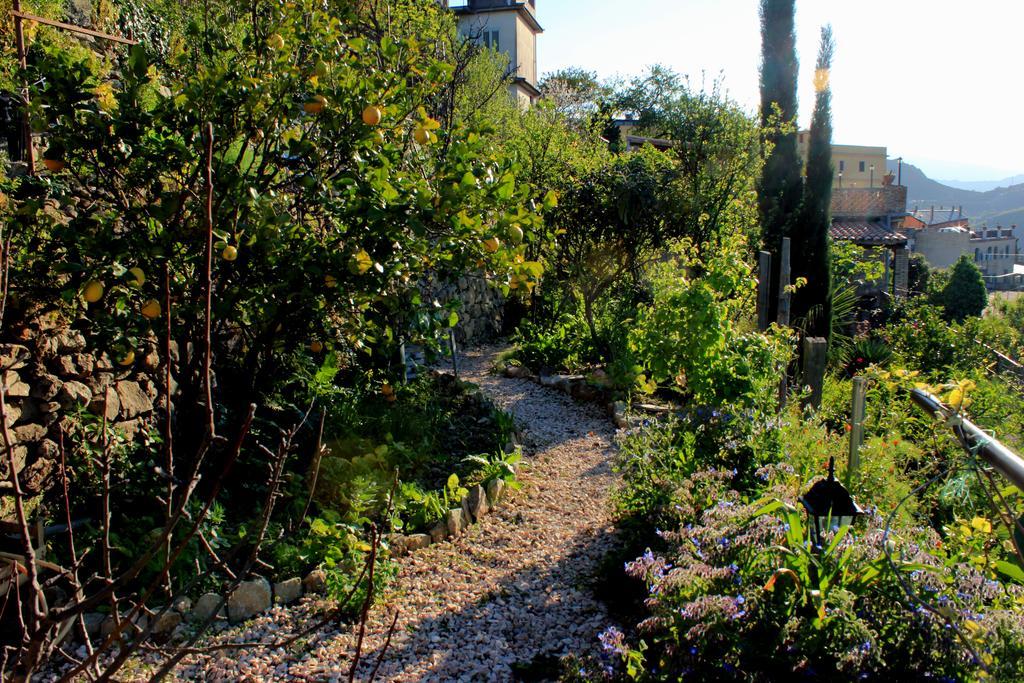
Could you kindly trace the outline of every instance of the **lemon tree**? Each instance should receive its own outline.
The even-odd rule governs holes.
[[[20,184],[15,212],[25,248],[16,266],[39,298],[62,298],[68,307],[84,309],[93,343],[122,359],[141,357],[170,313],[177,340],[184,345],[201,338],[204,305],[206,126],[212,124],[214,349],[232,349],[218,356],[219,370],[253,390],[273,380],[289,351],[308,351],[312,338],[321,349],[355,351],[386,345],[413,326],[425,334],[457,318],[420,295],[419,284],[428,276],[444,279],[479,270],[504,290],[533,287],[540,275],[540,265],[526,258],[524,242],[540,227],[542,206],[531,201],[532,189],[517,180],[518,166],[490,146],[468,123],[443,127],[433,113],[455,67],[444,59],[440,41],[455,34],[451,16],[432,4],[398,0],[373,9],[344,2],[263,3],[243,19],[226,10],[199,26],[197,21],[159,68],[139,45],[124,55],[118,81],[106,80],[90,63],[55,48],[34,59],[33,125],[47,136],[52,169]],[[187,379],[198,372],[199,355],[192,354],[181,374]],[[372,13],[387,11],[392,22],[382,22]],[[169,280],[170,311],[163,305]]]

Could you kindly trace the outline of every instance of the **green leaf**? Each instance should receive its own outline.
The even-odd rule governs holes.
[[[507,174],[501,178],[501,182],[497,189],[497,194],[500,199],[507,200],[513,198],[515,191],[515,183],[514,178],[510,175]]]
[[[995,563],[996,569],[1005,576],[1019,583],[1024,584],[1024,569],[1018,564],[1000,560]]]

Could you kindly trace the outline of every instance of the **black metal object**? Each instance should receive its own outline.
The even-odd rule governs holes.
[[[823,545],[823,536],[827,529],[850,525],[857,516],[863,514],[863,510],[859,507],[847,489],[835,477],[835,458],[830,456],[828,478],[817,481],[799,500],[807,512],[814,534],[814,544],[819,547]]]
[[[25,137],[23,133],[23,112],[24,106],[20,97],[14,93],[6,92],[0,92],[0,120],[4,128],[4,138],[9,159],[16,162],[23,161],[25,152]]]

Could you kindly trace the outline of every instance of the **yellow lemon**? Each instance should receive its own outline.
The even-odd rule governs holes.
[[[133,364],[135,359],[135,354],[134,350],[129,349],[125,355],[118,360],[118,364],[122,366],[129,366]]]
[[[278,50],[285,48],[285,40],[280,34],[276,33],[267,38],[267,45],[273,49]]]
[[[304,104],[304,111],[308,114],[318,114],[323,110],[327,103],[327,99],[321,95],[316,95]]]
[[[161,304],[155,299],[150,299],[145,302],[141,309],[141,314],[148,319],[157,319],[161,314]]]
[[[86,285],[84,289],[83,294],[85,301],[89,303],[96,303],[101,299],[104,293],[104,287],[103,283],[97,280],[91,280]]]
[[[236,260],[238,256],[237,248],[231,245],[229,245],[224,248],[221,255],[224,260],[230,262]]]
[[[500,240],[496,237],[492,236],[483,242],[483,246],[487,252],[492,253],[496,252],[500,246]]]
[[[414,140],[420,145],[424,145],[428,144],[431,140],[431,133],[423,127],[417,127],[413,133]]]
[[[521,243],[524,238],[524,233],[522,229],[519,225],[513,225],[509,231],[509,238],[512,243],[517,245]]]
[[[128,272],[133,278],[129,284],[134,287],[138,288],[142,286],[146,281],[145,273],[140,267],[132,267]]]
[[[337,279],[332,275],[327,275],[324,279],[324,284],[328,289],[332,289],[337,287]]]
[[[362,110],[362,119],[365,124],[371,126],[376,126],[380,124],[383,116],[383,112],[381,108],[376,106],[368,106]]]

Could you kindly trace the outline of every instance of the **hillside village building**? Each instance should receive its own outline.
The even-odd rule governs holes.
[[[459,3],[443,0],[444,4],[450,7],[458,17],[458,25],[460,34],[508,57],[514,80],[509,88],[511,94],[523,108],[528,107],[538,100],[541,94],[538,88],[537,37],[543,30],[536,17],[536,0],[465,0]]]
[[[832,157],[834,169],[833,189],[875,188],[892,183],[892,176],[887,174],[886,168],[887,154],[887,147],[832,144]],[[810,131],[804,130],[797,133],[798,152],[804,167],[806,167],[810,136]]]

